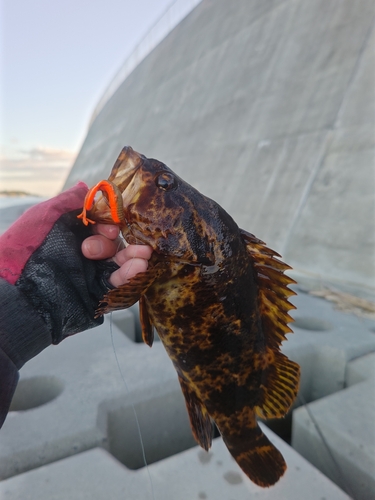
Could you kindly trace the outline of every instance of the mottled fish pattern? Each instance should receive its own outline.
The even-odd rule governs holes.
[[[94,189],[103,191],[104,196],[97,201],[87,202],[81,216],[87,224],[86,210],[92,221],[118,223],[127,242],[150,245],[154,250],[147,272],[138,274],[126,284],[109,292],[98,309],[98,315],[129,307],[139,300],[143,340],[151,347],[155,328],[174,366],[184,395],[194,437],[206,451],[211,447],[214,421],[228,449],[241,468],[253,482],[264,487],[272,486],[284,473],[286,465],[282,456],[258,426],[257,418],[278,418],[284,416],[293,403],[299,387],[299,366],[279,351],[281,343],[290,329],[287,324],[292,320],[288,313],[293,307],[287,299],[295,293],[287,287],[294,281],[283,273],[290,267],[278,259],[278,255],[253,235],[239,228],[232,218],[217,203],[201,194],[159,161],[146,158],[127,146],[122,151],[114,166],[109,179]]]

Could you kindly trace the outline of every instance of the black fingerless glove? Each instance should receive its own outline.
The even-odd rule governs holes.
[[[102,317],[95,317],[95,311],[99,302],[107,291],[112,288],[108,282],[109,275],[119,267],[114,262],[89,260],[83,256],[81,250],[81,244],[91,233],[91,229],[83,225],[81,221],[77,219],[80,209],[63,215],[58,219],[40,247],[33,252],[15,285],[24,294],[28,301],[43,319],[51,333],[53,344],[57,344],[68,336],[96,326],[104,322]]]

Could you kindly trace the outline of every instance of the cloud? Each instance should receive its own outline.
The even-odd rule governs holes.
[[[18,150],[12,153],[0,156],[0,160],[1,174],[9,175],[13,172],[17,175],[22,171],[35,171],[40,169],[45,172],[54,169],[64,169],[71,168],[76,156],[76,153],[69,150],[36,147],[31,149]]]
[[[59,149],[37,147],[32,149],[24,150],[19,150],[21,153],[31,160],[36,160],[50,162],[57,162],[55,161],[63,162],[67,162],[71,163],[75,158],[75,154],[71,151]]]
[[[30,149],[18,149],[3,155],[0,158],[0,178],[1,190],[17,190],[30,191],[45,195],[54,194],[60,190],[76,157],[76,153],[69,150],[51,148],[38,146]]]

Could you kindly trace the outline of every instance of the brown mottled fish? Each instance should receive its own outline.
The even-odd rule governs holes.
[[[278,418],[284,416],[295,399],[299,384],[299,366],[280,352],[280,344],[291,330],[286,324],[291,321],[288,311],[294,307],[286,300],[295,293],[287,287],[294,281],[283,273],[290,267],[276,258],[280,256],[254,236],[238,227],[234,221],[217,203],[201,194],[162,163],[139,154],[129,147],[125,147],[120,154],[107,181],[102,181],[89,191],[81,217],[85,223],[97,221],[119,224],[127,242],[150,245],[154,250],[147,272],[138,274],[126,284],[109,292],[98,309],[98,314],[129,307],[139,300],[143,339],[150,347],[153,342],[153,326],[156,329],[174,365],[184,395],[194,437],[206,451],[211,446],[214,421],[229,451],[242,469],[253,482],[264,487],[272,486],[286,470],[286,464],[281,454],[261,431],[256,418]],[[104,195],[96,202],[94,196],[99,189]]]

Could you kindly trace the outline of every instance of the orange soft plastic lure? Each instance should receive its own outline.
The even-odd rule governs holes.
[[[86,195],[82,212],[77,216],[86,226],[89,224],[95,224],[95,221],[87,217],[87,212],[91,210],[93,206],[96,194],[101,191],[105,197],[110,210],[111,217],[114,224],[121,224],[124,220],[124,213],[121,193],[118,187],[110,181],[102,180],[90,189]]]

